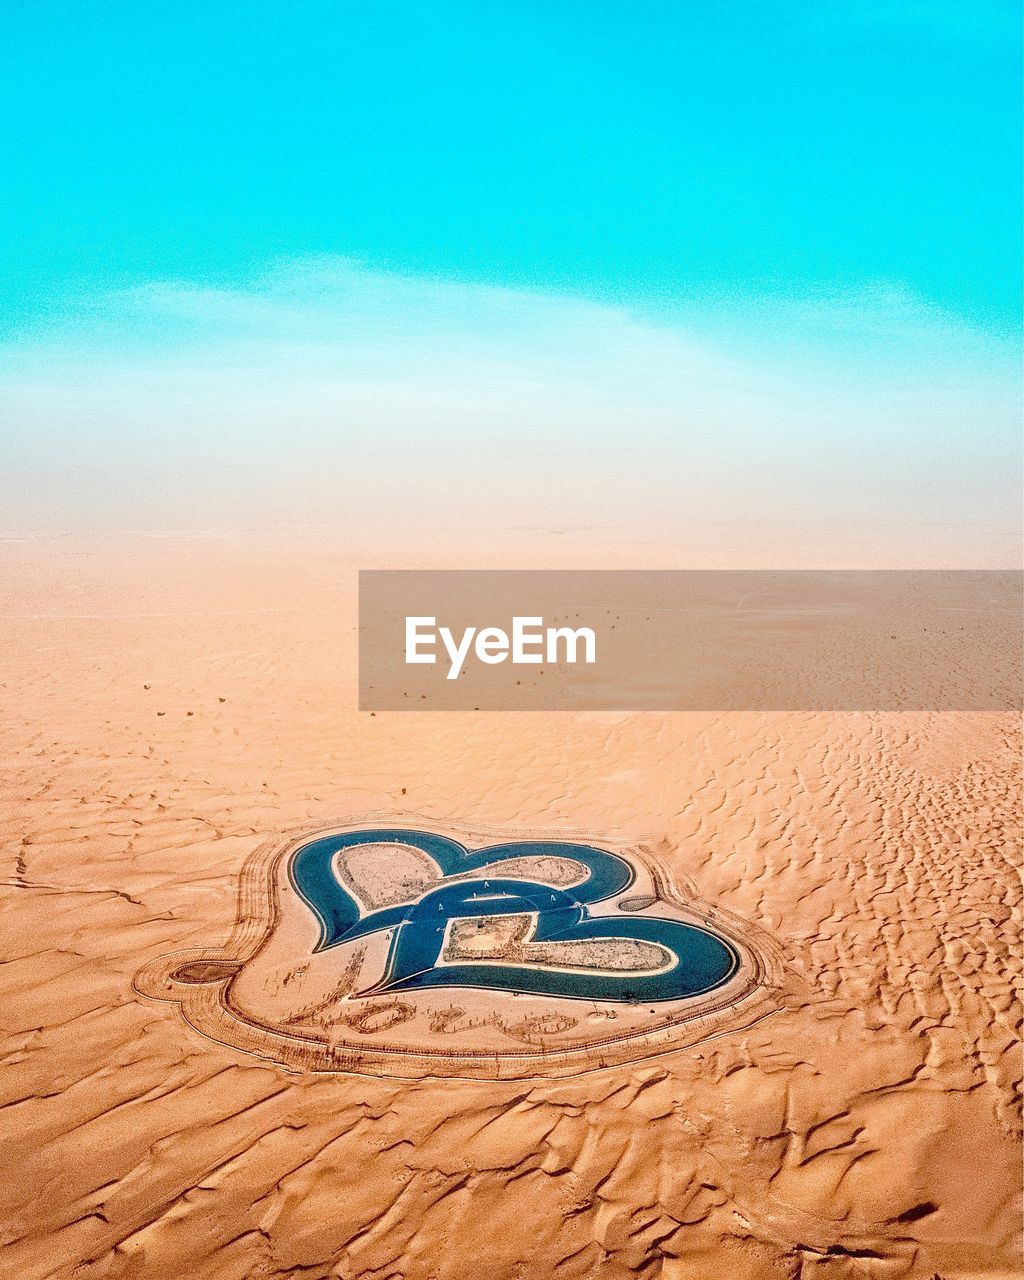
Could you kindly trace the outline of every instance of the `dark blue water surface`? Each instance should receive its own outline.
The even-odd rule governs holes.
[[[615,897],[633,882],[633,867],[619,856],[586,844],[546,841],[510,842],[472,851],[449,837],[407,829],[376,829],[325,836],[302,846],[292,856],[289,871],[295,889],[321,923],[316,952],[384,930],[393,931],[386,970],[374,993],[441,987],[470,987],[616,1002],[659,1002],[700,994],[722,984],[735,972],[740,959],[729,942],[709,929],[640,913],[625,918],[591,917],[587,906]],[[437,964],[449,920],[526,913],[538,915],[533,942],[630,938],[661,945],[673,955],[675,963],[662,973],[603,973],[484,963]],[[479,871],[481,875],[438,886],[415,902],[364,913],[332,871],[332,858],[341,849],[375,843],[408,845],[430,856],[445,877]],[[585,880],[566,891],[526,879],[485,878],[485,869],[510,858],[563,857],[583,865],[587,872]]]

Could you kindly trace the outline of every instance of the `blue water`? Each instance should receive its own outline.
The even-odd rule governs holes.
[[[413,830],[383,828],[321,837],[297,849],[288,868],[293,886],[321,924],[316,952],[384,930],[393,931],[385,973],[373,994],[423,988],[471,987],[615,1002],[659,1002],[697,995],[721,985],[735,972],[740,959],[731,944],[712,930],[641,913],[624,918],[590,917],[588,906],[617,896],[634,881],[632,866],[618,855],[584,844],[547,841],[511,842],[471,851],[451,838]],[[663,945],[676,962],[664,972],[611,974],[477,963],[437,965],[449,920],[536,912],[538,920],[533,942],[628,938]],[[410,845],[431,857],[446,877],[480,870],[481,876],[440,885],[415,902],[364,913],[332,871],[332,859],[340,849],[374,843]],[[510,858],[563,857],[583,865],[588,875],[567,891],[525,879],[485,878],[484,869]]]

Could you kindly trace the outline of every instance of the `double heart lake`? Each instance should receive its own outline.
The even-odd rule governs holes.
[[[755,1022],[778,1009],[784,982],[780,952],[763,932],[703,897],[683,871],[698,851],[524,836],[482,838],[456,829],[338,822],[272,838],[251,853],[240,878],[235,928],[227,940],[153,959],[137,975],[136,989],[152,998],[176,1002],[187,1022],[208,1038],[300,1071],[354,1071],[396,1077],[526,1078],[570,1075],[649,1057]]]
[[[620,897],[634,881],[634,868],[626,858],[591,845],[550,841],[517,841],[471,850],[450,837],[418,830],[383,828],[326,835],[296,849],[288,869],[293,886],[320,924],[317,953],[383,932],[389,944],[385,972],[362,995],[396,993],[418,989],[470,987],[614,1003],[658,1003],[702,995],[725,983],[736,971],[740,958],[731,943],[711,929],[648,911],[610,916],[591,909]],[[437,868],[439,882],[411,900],[369,910],[338,870],[346,850],[376,845],[383,853],[398,848],[418,850]],[[452,947],[452,928],[474,921],[480,929],[506,917],[524,918],[526,946],[500,945],[472,959],[470,946]],[[563,887],[507,873],[510,867],[548,864],[556,859],[581,870],[578,881]],[[617,955],[618,965],[610,969],[601,962]]]

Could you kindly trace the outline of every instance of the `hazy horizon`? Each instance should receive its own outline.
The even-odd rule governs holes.
[[[127,6],[9,6],[2,17],[1,89],[11,198],[0,211],[7,256],[0,270],[0,402],[5,438],[0,535],[313,527],[357,542],[502,543],[524,528],[610,530],[656,557],[715,555],[733,563],[994,567],[1019,563],[1022,523],[1019,104],[1021,31],[1008,3],[695,6],[589,10],[525,3],[506,12],[453,3],[450,23],[400,0],[379,15],[305,0],[283,14],[272,7],[159,6],[140,24]]]

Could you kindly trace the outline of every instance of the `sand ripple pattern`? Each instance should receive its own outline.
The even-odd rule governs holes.
[[[268,553],[258,565],[229,549],[80,547],[4,548],[12,618],[3,623],[5,717],[0,725],[0,833],[3,841],[2,1116],[5,1175],[0,1191],[0,1270],[21,1280],[285,1280],[470,1280],[485,1272],[496,1280],[707,1280],[931,1280],[1019,1275],[1020,732],[1015,719],[996,715],[360,716],[348,713],[355,615],[334,563],[320,570]],[[296,1076],[196,1037],[170,1008],[138,999],[131,978],[146,958],[200,946],[232,924],[239,868],[261,838],[330,813],[396,810],[569,837],[602,829],[649,842],[680,880],[780,938],[805,995],[765,1023],[649,1063],[563,1081],[496,1083]],[[315,603],[321,626],[299,625]],[[172,616],[126,618],[159,607]]]

